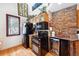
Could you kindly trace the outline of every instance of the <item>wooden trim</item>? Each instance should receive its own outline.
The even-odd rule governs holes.
[[[76,10],[76,22],[78,23],[76,23],[78,30],[79,28],[79,10]]]
[[[73,42],[73,52],[75,57],[76,55],[76,48],[75,44],[77,43]]]

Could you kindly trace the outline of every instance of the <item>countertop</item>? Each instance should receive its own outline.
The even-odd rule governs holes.
[[[56,37],[49,37],[52,38],[60,38],[62,40],[74,41],[75,41],[79,40],[77,37],[72,38],[64,37],[54,36]]]
[[[76,36],[74,37],[69,38],[69,37],[57,36],[53,37],[49,36],[51,38],[58,38],[62,40],[74,41],[79,41],[79,40]],[[36,36],[38,34],[36,33],[33,34],[29,36]]]

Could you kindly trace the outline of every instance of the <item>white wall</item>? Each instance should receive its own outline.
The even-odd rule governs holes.
[[[79,2],[77,5],[77,10],[79,10]]]
[[[22,43],[23,36],[22,33],[22,23],[27,19],[25,18],[20,16],[21,19],[19,20],[21,21],[20,26],[20,28],[21,32],[20,30],[21,34],[20,35],[7,37],[6,34],[6,14],[10,14],[13,15],[18,16],[17,3],[0,3],[0,40],[2,43],[2,45],[0,45],[0,50],[5,49],[18,45]]]
[[[56,3],[50,3],[49,7],[48,8],[47,7],[48,11],[53,12],[55,12],[62,9],[75,5],[77,3],[64,3],[60,4]]]

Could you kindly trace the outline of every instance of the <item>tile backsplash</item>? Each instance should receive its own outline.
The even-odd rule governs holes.
[[[77,24],[76,26],[77,22],[76,23],[77,18],[76,13],[77,9],[77,5],[73,5],[73,6],[60,10],[56,12],[51,13],[52,15],[48,17],[51,17],[52,16],[51,20],[49,20],[49,26],[52,27],[53,31],[55,31],[57,36],[69,37],[69,39],[72,35],[74,37],[76,34],[77,28]]]

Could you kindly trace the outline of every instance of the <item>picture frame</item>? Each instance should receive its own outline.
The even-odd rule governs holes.
[[[20,16],[27,17],[28,15],[28,5],[25,3],[17,3],[18,11],[18,15]]]
[[[20,17],[8,14],[6,14],[6,36],[13,36],[20,35]]]

